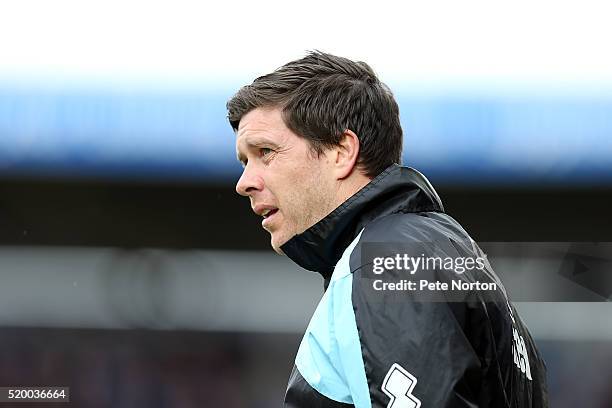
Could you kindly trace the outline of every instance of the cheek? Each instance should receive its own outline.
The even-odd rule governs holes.
[[[312,169],[307,176],[301,178],[295,199],[295,208],[299,210],[300,223],[306,222],[312,224],[314,220],[320,219],[321,212],[325,212],[331,193],[324,179],[316,171],[320,169]]]
[[[294,226],[301,227],[304,222],[309,222],[328,198],[325,194],[326,190],[326,185],[322,173],[321,163],[311,160],[305,159],[301,161],[298,160],[280,168],[275,169],[275,177],[271,177],[268,182],[268,187],[276,202],[281,209],[286,222]]]
[[[301,218],[308,213],[309,208],[312,204],[309,199],[312,193],[312,186],[305,182],[304,178],[298,178],[294,179],[288,180],[284,187],[279,189],[276,195],[276,199],[286,220],[293,224],[299,223]]]

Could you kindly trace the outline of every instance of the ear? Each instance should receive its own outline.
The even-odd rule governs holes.
[[[356,165],[359,154],[360,146],[359,140],[356,134],[349,129],[346,129],[341,138],[339,145],[336,146],[334,150],[334,163],[333,163],[337,179],[344,179],[351,175],[352,172]]]

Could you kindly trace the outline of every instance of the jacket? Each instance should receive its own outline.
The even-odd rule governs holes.
[[[411,280],[417,284],[425,272],[411,274],[397,267],[373,274],[375,261],[370,254],[377,248],[383,251],[402,250],[414,259],[457,259],[469,256],[486,260],[486,256],[458,223],[445,212],[439,197],[427,179],[415,169],[392,165],[323,219],[304,232],[293,237],[282,246],[283,252],[299,266],[322,274],[325,290],[301,341],[285,395],[284,408],[370,407],[403,408],[436,407],[548,407],[545,365],[528,330],[509,301],[502,285],[487,261],[482,270],[470,270],[460,274],[437,266],[427,275],[439,282],[468,284],[483,281],[494,288],[488,292],[469,289],[450,299],[451,290],[438,292],[399,290],[377,290],[385,283],[404,284]]]

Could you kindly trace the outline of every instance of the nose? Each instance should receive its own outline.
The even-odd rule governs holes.
[[[243,196],[248,196],[252,195],[255,191],[262,191],[264,183],[261,177],[253,171],[253,169],[249,167],[249,164],[247,164],[243,171],[241,176],[237,183],[235,188],[237,193]]]

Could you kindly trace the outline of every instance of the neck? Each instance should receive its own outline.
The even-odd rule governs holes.
[[[338,181],[336,198],[335,207],[339,206],[343,203],[349,198],[359,191],[369,183],[372,179],[368,177],[357,171],[353,171],[347,178]]]

